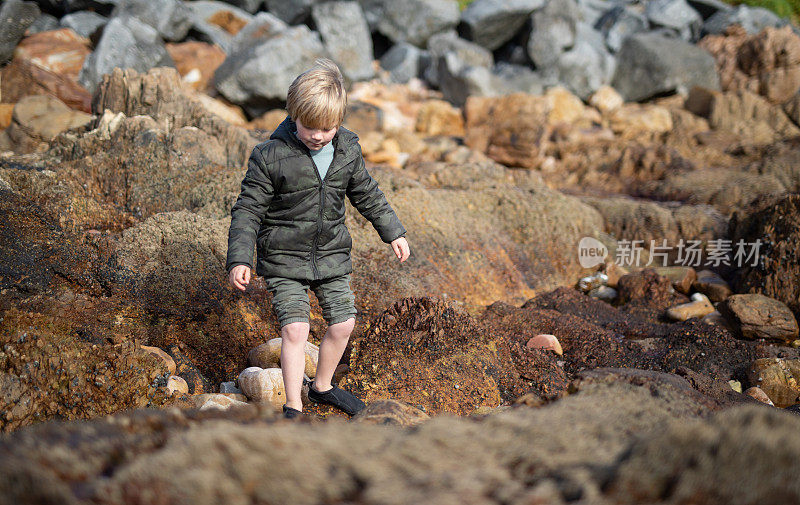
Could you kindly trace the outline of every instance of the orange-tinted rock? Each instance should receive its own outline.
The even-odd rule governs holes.
[[[520,93],[499,97],[469,97],[465,105],[466,129],[465,143],[471,148],[483,152],[496,161],[508,166],[528,168],[535,168],[542,162],[543,154],[548,142],[549,130],[547,119],[552,103],[548,98]]]
[[[774,406],[774,404],[767,395],[761,388],[755,386],[751,387],[744,391],[744,395],[745,394],[767,405]]]
[[[188,394],[189,388],[186,380],[181,377],[173,375],[169,377],[167,381],[166,388],[167,392],[171,395],[175,393]]]
[[[213,98],[203,93],[198,93],[193,96],[202,104],[206,111],[217,116],[234,125],[243,126],[247,123],[247,119],[241,108],[220,99]]]
[[[261,129],[270,131],[274,131],[286,117],[288,113],[283,109],[274,109],[265,113],[261,116],[252,120],[248,124],[248,128],[255,129]]]
[[[91,104],[92,96],[88,91],[72,79],[49,71],[32,63],[15,58],[11,63],[4,67],[0,73],[2,100],[7,103],[15,103],[27,96],[47,94],[57,98],[66,104],[69,108],[85,112],[91,112]]]
[[[0,134],[0,150],[13,150],[18,153],[25,154],[46,148],[48,142],[61,132],[85,124],[91,119],[90,115],[82,112],[70,110],[67,106],[54,97],[45,95],[38,95],[24,98],[14,106],[11,125]]]
[[[41,32],[25,38],[17,46],[14,52],[15,58],[24,61],[29,62],[51,72],[77,82],[78,76],[86,58],[91,52],[89,40],[76,34],[73,30],[66,28],[56,30]]]
[[[0,103],[0,129],[4,129],[8,127],[11,123],[14,104],[8,103]]]
[[[190,41],[179,43],[167,43],[166,48],[173,60],[182,80],[196,90],[207,91],[211,87],[215,70],[222,64],[226,57],[225,52],[215,45],[197,41]]]
[[[141,346],[141,349],[158,357],[164,364],[168,370],[171,375],[175,374],[176,370],[176,364],[172,357],[167,353],[163,350],[157,347],[149,346]]]
[[[558,340],[554,335],[546,334],[540,334],[529,339],[526,345],[529,348],[550,350],[559,355],[563,355],[563,351]]]
[[[423,103],[419,111],[415,128],[419,132],[429,135],[439,135],[464,136],[464,121],[460,109],[454,107],[450,104],[442,100],[430,100]]]
[[[792,31],[790,25],[779,28],[767,27],[758,34],[748,35],[740,26],[733,26],[723,35],[709,35],[697,44],[712,53],[716,59],[722,90],[745,90],[762,95],[771,103],[776,104],[784,103],[795,94],[800,86],[800,37]]]
[[[218,26],[227,32],[231,35],[236,35],[248,22],[238,17],[232,11],[221,9],[206,19],[207,22]]]

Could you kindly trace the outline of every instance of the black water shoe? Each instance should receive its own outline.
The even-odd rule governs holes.
[[[303,416],[303,412],[299,410],[289,407],[285,403],[282,408],[283,408],[283,414],[284,418],[291,419]]]
[[[334,386],[330,389],[321,393],[315,389],[313,383],[309,386],[308,397],[312,402],[331,405],[336,408],[343,411],[351,416],[355,415],[365,408],[364,402],[349,392]]]

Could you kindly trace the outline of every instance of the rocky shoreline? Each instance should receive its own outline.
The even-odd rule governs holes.
[[[704,0],[656,0],[631,4],[588,0],[475,0],[462,10],[447,0],[330,2],[81,0],[25,2],[13,0],[0,5],[0,57],[0,409],[0,503],[691,503],[798,503],[796,433],[800,419],[800,276],[797,259],[800,243],[800,39],[795,26],[763,9]],[[284,117],[285,81],[323,54],[338,60],[350,82],[347,127],[358,133],[367,165],[408,230],[413,257],[401,267],[365,219],[348,206],[358,321],[335,379],[367,402],[369,408],[350,421],[331,409],[308,404],[309,419],[296,424],[281,419],[280,336],[264,282],[256,276],[244,294],[232,292],[224,270],[230,207],[238,194],[247,155]],[[313,378],[324,323],[314,297],[306,374]]]

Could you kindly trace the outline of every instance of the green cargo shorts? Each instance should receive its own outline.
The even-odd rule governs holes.
[[[325,321],[330,325],[343,322],[357,314],[354,303],[355,298],[350,286],[350,273],[341,276],[313,281],[293,279],[278,277],[265,277],[267,289],[273,294],[272,305],[281,327],[294,322],[309,322],[310,308],[308,293],[309,287],[313,290],[319,301]]]

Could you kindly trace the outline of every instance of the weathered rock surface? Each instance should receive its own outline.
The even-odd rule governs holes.
[[[281,408],[282,405],[286,403],[286,394],[283,383],[282,372],[280,368],[272,368],[264,369],[257,367],[250,367],[243,370],[239,375],[237,381],[243,393],[252,401],[269,403],[276,408]]]
[[[45,95],[37,95],[23,98],[14,106],[11,124],[0,135],[0,151],[13,151],[23,154],[47,149],[47,143],[63,131],[84,125],[90,121],[91,116],[85,113],[71,110],[63,103],[56,98]]]
[[[703,32],[710,34],[719,34],[724,33],[727,29],[733,25],[740,25],[750,34],[755,34],[761,32],[764,28],[771,27],[778,27],[782,26],[786,23],[773,12],[763,7],[756,7],[740,4],[733,8],[719,11],[706,20],[703,26]]]
[[[163,39],[173,41],[181,40],[185,38],[193,22],[192,10],[181,0],[118,0],[112,16],[131,16],[155,28]]]
[[[358,491],[365,503],[411,504],[429,499],[441,504],[453,498],[493,503],[542,500],[556,503],[586,497],[624,501],[630,488],[657,503],[667,480],[678,480],[680,496],[719,494],[718,478],[736,490],[735,482],[751,482],[747,496],[756,502],[762,497],[777,498],[776,489],[792,490],[793,462],[798,451],[791,435],[800,423],[795,417],[766,407],[742,407],[721,412],[706,421],[709,410],[702,397],[693,396],[666,380],[654,378],[612,382],[586,381],[577,393],[540,409],[516,408],[475,421],[445,417],[429,420],[410,430],[359,423],[292,424],[280,422],[272,408],[244,407],[226,412],[213,410],[176,412],[138,411],[88,423],[48,424],[4,438],[0,446],[3,467],[1,489],[8,499],[24,504],[43,497],[63,503],[125,503],[136,499],[201,501],[209,492],[227,502],[257,500],[260,495],[283,502],[323,503],[330,500],[346,500]],[[776,453],[787,463],[763,488],[755,476],[769,473]],[[299,473],[290,463],[302,469],[304,488],[284,484]],[[202,491],[188,483],[199,474],[210,476]],[[325,473],[326,465],[334,465],[342,474],[335,480]],[[224,469],[231,471],[230,481],[209,478]],[[740,465],[726,463],[744,450]],[[737,504],[738,494],[726,494],[723,498]],[[192,467],[192,476],[173,470]],[[71,490],[80,481],[81,498]],[[263,472],[265,464],[283,471]],[[425,454],[426,464],[420,467],[419,454]],[[505,498],[493,498],[500,491]]]
[[[377,400],[372,402],[364,409],[351,419],[355,422],[368,424],[385,425],[408,426],[416,426],[430,419],[430,417],[419,409],[405,403],[394,400]]]
[[[787,195],[776,199],[766,199],[755,204],[753,208],[735,217],[731,222],[732,237],[735,242],[741,240],[750,244],[760,243],[757,260],[744,261],[733,283],[738,293],[759,293],[779,300],[789,307],[796,319],[800,318],[800,288],[797,284],[798,275],[797,252],[800,248],[800,198],[796,195]]]
[[[237,33],[253,19],[252,15],[246,11],[227,3],[207,0],[200,0],[185,3],[192,9],[193,15],[192,31],[203,41],[218,45],[226,54],[230,51],[233,38]]]
[[[784,408],[800,403],[800,384],[797,383],[800,376],[800,360],[794,359],[768,358],[761,358],[753,362],[748,369],[748,379],[751,386],[760,388],[777,407]]]
[[[76,82],[87,55],[91,53],[89,40],[68,29],[60,29],[33,35],[25,38],[18,44],[14,52],[15,60],[19,60],[33,64],[43,69]]]
[[[736,329],[744,338],[755,339],[761,338],[781,341],[788,343],[798,339],[798,323],[791,311],[785,304],[772,298],[756,293],[750,294],[736,294],[729,297],[719,305],[719,311],[731,321]]]
[[[632,35],[625,40],[618,55],[618,63],[612,84],[626,100],[639,101],[664,93],[677,91],[686,93],[694,86],[701,86],[713,89],[719,89],[719,79],[713,57],[706,51],[683,41],[649,33]]]
[[[32,62],[26,62],[19,59],[14,59],[0,71],[0,91],[4,102],[15,103],[27,96],[42,95],[50,95],[60,100],[72,109],[84,112],[91,112],[91,94],[83,87],[76,82],[70,79],[46,70]]]
[[[280,361],[282,338],[269,339],[271,340],[252,349],[248,354],[248,363],[252,366],[266,369],[275,367],[280,368]],[[316,369],[318,361],[319,347],[307,341],[304,348],[305,360],[304,374],[313,379],[316,375]]]
[[[429,37],[436,33],[455,27],[459,20],[459,12],[458,3],[454,0],[412,0],[405,2],[398,2],[391,0],[378,0],[373,2],[379,6],[382,15],[377,22],[377,30],[395,42],[405,41],[420,47],[424,47]]]
[[[189,84],[194,89],[205,92],[210,90],[215,70],[225,59],[225,54],[218,46],[198,41],[191,41],[187,42],[166,44],[166,48],[174,62],[175,66],[182,78],[182,82]]]
[[[79,11],[63,16],[59,24],[64,27],[72,30],[81,37],[90,38],[97,32],[107,24],[109,19],[93,11]]]

